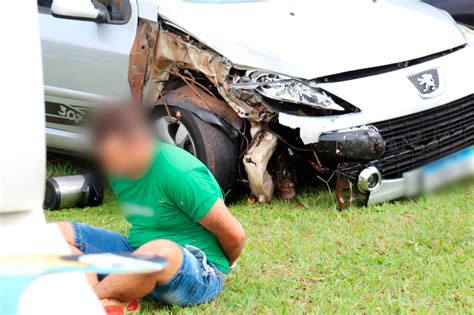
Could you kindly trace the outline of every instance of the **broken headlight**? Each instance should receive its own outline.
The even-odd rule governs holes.
[[[246,78],[232,85],[233,89],[241,89],[254,90],[264,97],[278,101],[306,105],[313,108],[318,109],[340,111],[345,111],[345,108],[336,103],[325,91],[306,82],[301,80],[295,79],[281,75],[255,71],[253,72],[247,72]]]

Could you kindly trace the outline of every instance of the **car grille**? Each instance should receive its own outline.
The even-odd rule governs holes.
[[[410,115],[373,124],[380,132],[385,142],[385,152],[379,161],[382,169],[383,177],[387,179],[399,178],[404,173],[423,166],[429,163],[452,154],[463,149],[474,145],[474,94],[457,101],[425,111]]]

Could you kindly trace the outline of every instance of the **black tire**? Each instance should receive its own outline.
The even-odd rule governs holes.
[[[172,117],[180,117],[178,122],[185,126],[194,144],[196,154],[192,153],[207,166],[215,177],[222,189],[225,195],[229,193],[234,186],[238,164],[238,144],[233,142],[219,127],[207,123],[191,112],[177,107],[168,106],[170,113]],[[157,106],[152,112],[152,120],[157,123],[159,119],[169,117],[167,112],[164,106]]]

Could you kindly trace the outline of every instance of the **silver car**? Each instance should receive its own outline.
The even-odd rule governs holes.
[[[132,98],[148,107],[159,137],[165,141],[183,147],[207,164],[226,192],[239,177],[245,180],[256,199],[263,202],[270,200],[275,193],[287,200],[296,194],[297,177],[304,177],[310,172],[337,176],[336,195],[341,209],[353,203],[370,204],[416,194],[474,173],[474,86],[469,78],[474,71],[474,32],[467,27],[457,25],[449,14],[419,1],[324,0],[320,1],[285,0],[38,0],[43,55],[48,147],[53,150],[82,152],[86,147],[81,131],[81,125],[92,106],[109,97]],[[305,172],[297,173],[297,166],[307,166]]]

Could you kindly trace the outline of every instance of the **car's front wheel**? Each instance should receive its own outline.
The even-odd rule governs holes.
[[[218,127],[205,122],[191,112],[177,107],[169,106],[169,115],[163,105],[153,111],[154,126],[158,137],[161,141],[181,147],[195,156],[203,162],[211,171],[217,180],[225,194],[231,190],[234,184],[236,172],[238,165],[238,145],[233,141]]]

